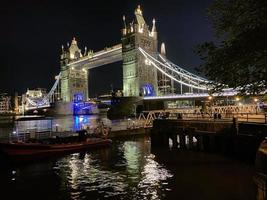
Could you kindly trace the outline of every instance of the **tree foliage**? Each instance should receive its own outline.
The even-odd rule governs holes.
[[[204,63],[199,68],[209,79],[213,81],[215,90],[221,89],[226,86],[237,89],[242,93],[257,94],[266,91],[267,87],[267,0],[215,0],[211,7],[209,7],[208,12],[212,22],[216,37],[218,38],[219,42],[206,42],[198,46],[197,51]]]

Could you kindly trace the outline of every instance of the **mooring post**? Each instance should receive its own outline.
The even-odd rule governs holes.
[[[193,149],[193,135],[190,134],[188,135],[189,139],[189,149]]]
[[[172,133],[172,137],[171,137],[173,144],[173,148],[177,148],[178,147],[177,134],[176,133]]]
[[[184,133],[180,133],[179,135],[180,143],[180,148],[182,149],[186,149],[186,143],[185,134]]]

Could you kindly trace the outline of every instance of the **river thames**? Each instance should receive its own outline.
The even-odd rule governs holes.
[[[174,199],[237,200],[239,199],[246,200],[256,199],[256,189],[253,179],[254,173],[254,166],[234,160],[218,155],[192,151],[164,149],[151,149],[149,134],[144,136],[126,136],[122,138],[114,138],[111,147],[85,152],[76,153],[44,160],[39,160],[29,163],[23,163],[11,164],[1,157],[0,164],[0,178],[1,200],[20,199],[72,200],[87,199]],[[61,126],[61,128],[78,129],[84,124],[92,125],[98,121],[100,117],[90,116],[79,116],[78,118],[72,117],[54,118],[53,126]],[[118,128],[126,125],[126,121],[110,121],[105,118],[101,118],[101,120],[110,125]],[[2,121],[1,138],[6,138],[8,130],[13,131],[9,126],[4,126],[5,122]]]

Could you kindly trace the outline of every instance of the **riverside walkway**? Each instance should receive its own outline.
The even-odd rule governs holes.
[[[239,109],[241,110],[235,109],[232,105],[231,110],[234,110],[234,112],[231,111],[226,109],[220,109],[218,110],[214,109],[210,110],[207,112],[201,112],[200,110],[194,109],[177,109],[159,110],[145,111],[140,114],[138,119],[138,123],[145,127],[152,127],[153,121],[156,119],[177,119],[188,120],[211,121],[227,121],[231,122],[234,118],[237,122],[246,122],[266,124],[267,122],[267,114],[260,110],[256,109],[252,110],[244,109],[245,110]],[[248,111],[246,112],[243,111]]]

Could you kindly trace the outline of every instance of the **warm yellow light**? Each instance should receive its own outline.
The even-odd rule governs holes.
[[[237,102],[238,101],[241,99],[238,97],[235,98]]]
[[[212,98],[212,96],[209,96],[208,99],[211,100]]]
[[[256,98],[254,98],[254,102],[257,102],[259,100]]]
[[[145,64],[147,65],[151,65],[151,64],[150,60],[146,59],[145,60]]]
[[[142,13],[141,6],[139,4],[137,10],[136,8],[136,13],[142,15]]]
[[[75,58],[74,54],[70,54],[70,59],[74,59]]]

